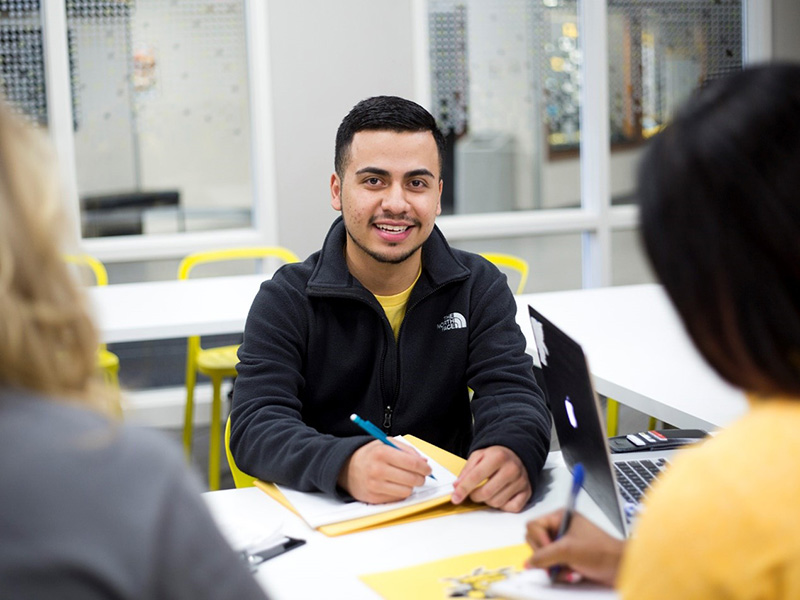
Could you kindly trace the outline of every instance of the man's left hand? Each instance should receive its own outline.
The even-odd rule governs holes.
[[[472,500],[508,512],[520,512],[533,493],[526,470],[522,462],[513,451],[503,446],[491,446],[476,451],[471,454],[454,485],[454,491],[452,495],[452,503],[458,504],[468,497]]]

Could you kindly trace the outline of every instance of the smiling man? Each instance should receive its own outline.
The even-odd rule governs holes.
[[[335,171],[330,180],[331,206],[342,215],[333,224],[321,249],[302,263],[285,266],[263,284],[247,319],[231,415],[231,450],[240,469],[256,477],[308,491],[321,491],[376,504],[406,498],[430,473],[429,465],[410,448],[399,451],[363,434],[348,418],[353,412],[373,422],[390,435],[411,434],[468,459],[455,487],[454,503],[466,498],[508,511],[520,511],[530,498],[549,447],[550,419],[540,389],[536,386],[524,337],[516,323],[516,303],[503,275],[483,257],[451,248],[434,223],[440,207],[444,140],[433,118],[423,107],[402,98],[382,96],[360,101],[344,119],[336,135]]]

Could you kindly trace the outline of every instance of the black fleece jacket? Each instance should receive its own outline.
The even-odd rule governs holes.
[[[422,273],[410,296],[407,311],[397,340],[378,300],[348,272],[343,251],[346,233],[341,218],[333,223],[321,250],[302,262],[283,266],[260,288],[249,313],[240,350],[232,408],[230,446],[238,468],[253,476],[302,490],[344,495],[336,480],[343,465],[356,449],[372,440],[350,421],[351,412],[371,421],[391,435],[411,434],[465,458],[476,449],[497,445],[508,447],[523,461],[534,489],[549,448],[550,418],[542,392],[534,380],[531,358],[525,353],[526,341],[515,320],[516,303],[502,272],[478,255],[451,248],[436,227],[422,249]],[[468,387],[475,392],[470,402]]]

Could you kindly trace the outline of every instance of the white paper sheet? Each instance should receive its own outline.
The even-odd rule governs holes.
[[[490,590],[493,596],[506,598],[510,600],[566,600],[578,598],[596,600],[616,600],[620,597],[613,589],[603,586],[586,582],[571,584],[551,583],[546,571],[539,569],[530,569],[491,585]]]
[[[383,504],[368,504],[356,501],[347,503],[323,493],[300,492],[284,486],[277,486],[300,515],[312,528],[390,511],[399,508],[412,505],[451,494],[456,476],[426,455],[418,451],[428,462],[436,479],[428,477],[424,485],[419,487],[405,500]]]

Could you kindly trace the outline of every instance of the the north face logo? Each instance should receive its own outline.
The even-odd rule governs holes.
[[[466,319],[460,312],[454,312],[445,316],[440,324],[437,325],[437,329],[441,331],[446,331],[456,329],[467,328],[467,323]]]

